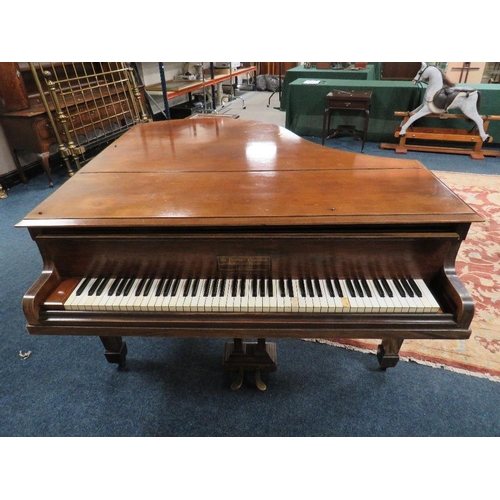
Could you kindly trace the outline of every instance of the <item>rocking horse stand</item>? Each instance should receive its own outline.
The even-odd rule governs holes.
[[[462,154],[466,154],[470,155],[472,159],[483,160],[485,156],[500,157],[500,151],[494,150],[483,150],[483,141],[476,129],[474,132],[463,129],[442,128],[420,127],[410,127],[404,136],[399,135],[401,127],[397,127],[394,134],[395,137],[399,138],[399,144],[382,143],[380,147],[383,149],[394,149],[396,153],[405,154],[409,151],[416,151],[446,153]],[[427,141],[433,141],[471,143],[474,148],[454,146],[436,146],[420,144],[407,144],[407,139]],[[429,114],[425,117],[430,117],[439,118],[443,120],[452,119],[466,119],[467,117],[462,114],[447,114]],[[480,116],[484,121],[484,131],[488,130],[489,122],[493,120],[500,120],[500,116],[496,115],[484,116]],[[397,111],[393,115],[403,117],[402,126],[412,117],[414,113]],[[491,136],[488,141],[491,142]]]
[[[474,159],[484,159],[484,156],[500,156],[500,151],[482,150],[482,145],[493,141],[487,132],[489,121],[494,120],[499,120],[500,116],[480,116],[479,111],[481,95],[476,88],[457,87],[449,80],[440,68],[424,62],[412,81],[416,85],[427,84],[422,103],[411,112],[395,112],[395,115],[404,117],[402,122],[395,132],[395,136],[400,138],[399,145],[387,144],[382,144],[381,149],[395,149],[397,153],[405,153],[409,150],[464,154],[468,154]],[[430,128],[413,128],[414,122],[425,116],[437,117],[443,119],[467,118],[474,122],[476,128],[475,132],[465,130]],[[407,138],[412,139],[474,143],[473,150],[461,147],[448,147],[406,144]],[[450,109],[459,109],[464,114],[447,114]]]

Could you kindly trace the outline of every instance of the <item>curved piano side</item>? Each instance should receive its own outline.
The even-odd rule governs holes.
[[[442,273],[439,277],[440,285],[439,287],[442,292],[440,300],[446,303],[449,310],[454,314],[458,327],[462,329],[469,329],[474,315],[475,306],[472,297],[458,276],[456,270],[456,258],[462,241],[458,241],[456,244],[452,245],[443,265]]]
[[[24,295],[22,302],[23,310],[29,325],[40,325],[40,314],[41,306],[45,301],[51,292],[60,281],[60,277],[55,267],[53,262],[48,261],[44,261],[43,270],[40,276]]]

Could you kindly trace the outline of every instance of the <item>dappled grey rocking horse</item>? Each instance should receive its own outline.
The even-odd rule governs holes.
[[[465,115],[473,121],[476,125],[483,143],[487,143],[491,137],[484,131],[483,121],[478,111],[480,102],[480,93],[477,89],[471,88],[456,87],[447,78],[438,67],[422,63],[422,66],[412,81],[415,85],[421,82],[427,82],[428,84],[422,104],[412,111],[412,115],[406,123],[402,124],[399,135],[404,137],[408,128],[414,122],[420,118],[429,114],[441,114],[446,112],[450,109],[458,108]]]

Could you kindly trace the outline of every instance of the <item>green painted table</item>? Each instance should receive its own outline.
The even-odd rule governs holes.
[[[288,97],[289,85],[296,80],[301,78],[310,79],[331,79],[354,80],[380,80],[380,63],[368,63],[366,69],[357,70],[345,69],[338,70],[334,69],[326,69],[306,68],[302,65],[287,70],[283,81],[282,92],[281,109],[285,110]]]
[[[289,85],[286,106],[286,128],[301,136],[314,136],[321,137],[324,112],[326,105],[326,96],[331,90],[352,91],[372,91],[372,97],[370,119],[367,140],[374,142],[382,141],[398,143],[394,135],[395,128],[399,126],[402,118],[394,116],[394,111],[410,111],[414,109],[422,102],[425,87],[418,87],[407,81],[377,81],[322,79],[317,85],[310,85],[303,83],[311,78],[298,78]],[[474,87],[481,91],[481,106],[480,113],[484,115],[500,115],[500,86],[493,84],[475,84]],[[332,128],[340,124],[347,124],[358,125],[359,118],[345,111],[332,118]],[[415,126],[428,127],[443,127],[442,123],[439,119],[423,118],[415,122]],[[500,141],[500,121],[491,121],[488,131],[497,145]],[[473,126],[464,120],[451,120],[445,124],[447,128],[464,128],[469,129]]]

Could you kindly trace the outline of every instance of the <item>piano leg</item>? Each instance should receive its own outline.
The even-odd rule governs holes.
[[[100,339],[106,350],[104,354],[106,358],[109,363],[116,363],[120,366],[125,366],[126,362],[127,348],[126,343],[123,342],[121,337],[102,337],[101,335]]]
[[[261,371],[275,371],[277,367],[276,343],[266,343],[265,339],[261,338],[257,340],[257,343],[243,342],[242,339],[237,338],[232,342],[227,342],[225,347],[224,368],[227,371],[233,371],[239,373],[236,379],[231,385],[231,389],[236,390],[240,388],[243,382],[244,372],[254,372],[256,386],[260,390],[266,390],[266,385],[260,378]]]
[[[395,367],[399,360],[399,351],[403,343],[404,339],[384,339],[378,347],[377,356],[379,363],[380,367],[384,370],[391,367]]]

